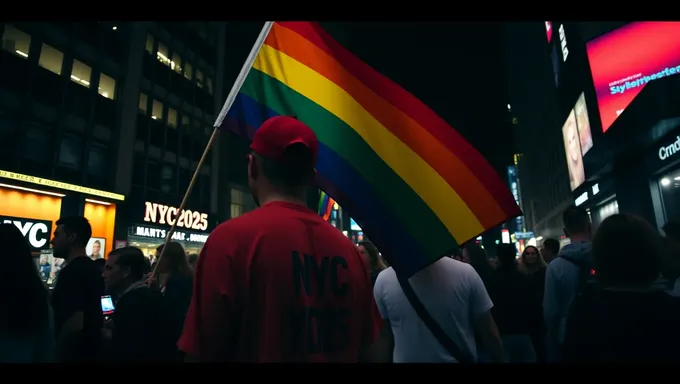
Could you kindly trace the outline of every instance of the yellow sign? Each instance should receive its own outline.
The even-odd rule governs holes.
[[[65,190],[111,199],[116,200],[124,201],[124,195],[119,194],[71,184],[42,178],[34,176],[25,175],[8,171],[0,170],[0,178],[4,178],[40,185]]]

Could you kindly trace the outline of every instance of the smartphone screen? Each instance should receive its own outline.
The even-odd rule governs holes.
[[[104,295],[106,296],[101,296],[101,303],[102,311],[104,315],[109,315],[113,314],[115,308],[112,299],[110,295]]]

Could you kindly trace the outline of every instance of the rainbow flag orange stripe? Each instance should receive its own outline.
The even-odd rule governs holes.
[[[331,217],[331,213],[335,202],[329,195],[322,191],[320,195],[318,210],[319,215],[322,216],[325,221],[329,221]]]
[[[454,249],[460,244],[521,213],[505,183],[482,156],[457,132],[414,96],[370,67],[339,44],[316,22],[276,22],[272,28],[224,124],[234,131],[251,134],[268,116],[293,115],[310,126],[317,134],[320,144],[318,165],[319,186],[350,212],[357,222],[381,250],[390,264],[403,273],[412,274]]]

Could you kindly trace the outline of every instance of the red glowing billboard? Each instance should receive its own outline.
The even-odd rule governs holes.
[[[601,118],[603,132],[607,131],[617,118],[642,90],[648,82],[680,73],[680,22],[634,22],[604,35],[587,43],[587,50]]]
[[[548,43],[552,42],[551,41],[552,35],[552,23],[549,21],[545,21],[545,28],[546,30]]]

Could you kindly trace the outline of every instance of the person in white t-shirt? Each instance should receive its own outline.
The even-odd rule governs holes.
[[[479,343],[492,362],[501,362],[503,358],[502,342],[497,328],[491,314],[492,302],[480,277],[470,265],[445,256],[409,279],[415,293],[431,315],[463,353],[468,353],[476,362],[478,358],[476,334],[480,337]],[[427,362],[432,363],[457,362],[434,336],[414,310],[400,286],[395,272],[392,267],[380,272],[374,287],[374,296],[382,318],[387,322],[386,326],[391,328],[394,339],[393,363]]]

